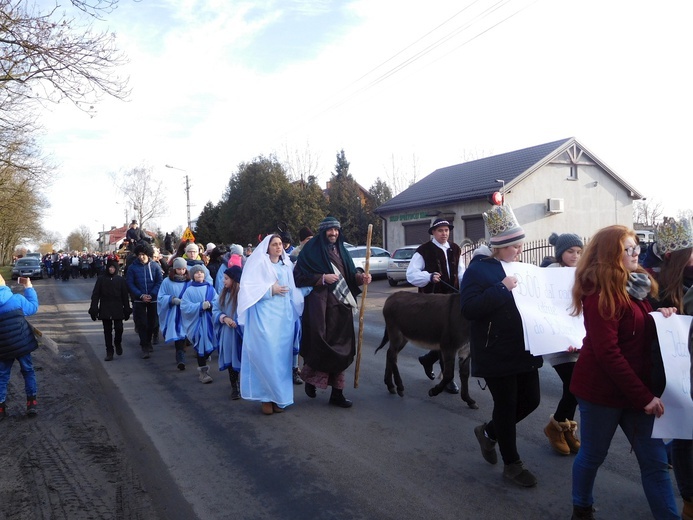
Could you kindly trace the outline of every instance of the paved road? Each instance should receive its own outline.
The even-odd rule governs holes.
[[[192,363],[184,373],[176,369],[173,346],[159,345],[150,360],[141,360],[131,321],[126,323],[125,355],[109,363],[102,362],[104,350],[100,323],[91,321],[86,311],[94,280],[74,280],[64,283],[48,280],[35,282],[39,291],[53,291],[62,303],[39,312],[59,312],[64,319],[36,324],[60,341],[82,344],[93,351],[94,376],[100,379],[112,413],[128,438],[153,497],[167,518],[318,519],[556,519],[571,517],[570,487],[572,458],[552,454],[542,431],[560,393],[558,378],[549,367],[541,369],[542,405],[519,426],[519,448],[526,465],[537,475],[540,484],[534,489],[520,489],[502,480],[502,464],[491,466],[482,460],[473,432],[475,426],[490,417],[491,396],[473,381],[471,390],[481,409],[472,411],[456,396],[445,394],[432,398],[426,394],[431,385],[415,358],[424,351],[408,346],[400,355],[400,367],[407,391],[404,397],[389,395],[382,381],[385,359],[384,352],[372,355],[384,331],[380,309],[387,295],[397,290],[414,290],[409,286],[389,287],[386,280],[378,280],[369,287],[364,330],[364,345],[359,388],[344,391],[356,403],[348,411],[327,406],[328,391],[311,400],[296,386],[295,405],[280,415],[262,416],[257,403],[231,400],[226,372],[211,371],[215,383],[202,386]],[[636,462],[622,434],[618,433],[598,478],[596,494],[600,518],[651,519],[640,484]],[[353,365],[347,376],[353,381]]]

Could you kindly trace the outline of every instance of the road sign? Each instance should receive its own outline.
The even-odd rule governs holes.
[[[195,238],[192,232],[189,227],[187,227],[184,232],[182,236],[182,240],[196,241],[195,240]]]

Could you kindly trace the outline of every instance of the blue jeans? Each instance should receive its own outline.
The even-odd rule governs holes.
[[[24,378],[25,386],[25,391],[27,396],[37,396],[37,384],[32,361],[31,353],[30,353],[15,359],[19,362],[21,372]],[[0,360],[0,402],[5,402],[7,394],[7,390],[10,378],[12,366],[14,362],[14,358],[9,360]]]
[[[581,445],[572,468],[572,490],[573,504],[577,506],[588,507],[593,505],[593,488],[598,469],[606,458],[611,441],[619,425],[628,439],[635,454],[640,468],[642,485],[652,513],[655,519],[680,519],[678,512],[668,468],[666,448],[662,440],[651,438],[654,416],[645,414],[644,411],[624,408],[614,408],[598,405],[578,398],[580,413],[580,433]]]

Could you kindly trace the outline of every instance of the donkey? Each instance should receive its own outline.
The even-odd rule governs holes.
[[[470,350],[469,346],[470,324],[461,314],[459,298],[459,294],[431,294],[400,291],[388,297],[383,307],[383,312],[386,326],[383,338],[375,353],[390,342],[387,352],[384,381],[390,393],[395,394],[395,383],[397,395],[403,396],[404,388],[397,364],[398,354],[409,341],[426,350],[440,350],[443,367],[443,376],[441,382],[429,390],[429,396],[437,396],[454,377],[454,364],[456,355],[460,350],[460,359],[459,363],[461,386],[461,397],[471,409],[477,409],[478,405],[469,395],[469,376]]]

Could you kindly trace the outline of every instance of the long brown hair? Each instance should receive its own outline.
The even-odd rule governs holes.
[[[576,268],[575,281],[572,292],[573,310],[572,314],[578,316],[582,311],[582,298],[599,292],[598,310],[604,320],[609,320],[620,317],[618,309],[629,305],[629,296],[626,288],[630,273],[626,268],[623,262],[624,243],[627,237],[631,237],[636,245],[638,241],[633,230],[621,225],[613,225],[599,230],[589,242]],[[635,272],[647,274],[652,283],[650,295],[657,297],[657,283],[640,265]]]
[[[684,295],[683,286],[684,270],[690,260],[693,248],[687,248],[682,250],[674,251],[665,255],[658,278],[660,289],[659,297],[662,304],[667,300],[672,305],[676,307],[678,313],[683,313],[683,299]]]
[[[229,299],[232,305],[231,314],[235,314],[237,309],[238,295],[240,288],[240,284],[236,282],[233,278],[229,278],[231,279],[231,288],[224,286],[219,296],[219,303],[220,307],[226,305],[227,298]]]

